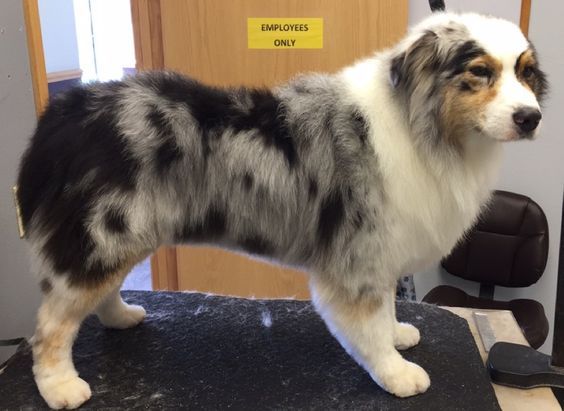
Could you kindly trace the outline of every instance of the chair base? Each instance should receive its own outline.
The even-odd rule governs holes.
[[[564,388],[564,369],[551,366],[551,356],[539,352],[528,346],[504,342],[499,342],[494,344],[490,350],[486,365],[492,381],[497,384],[526,389],[538,387],[553,387]]]
[[[537,349],[545,342],[549,329],[549,324],[543,306],[539,302],[528,299],[516,299],[509,301],[504,301],[490,300],[471,296],[462,290],[451,286],[443,285],[434,288],[423,297],[422,301],[427,303],[446,306],[455,306],[478,309],[508,310],[512,312],[530,346]]]

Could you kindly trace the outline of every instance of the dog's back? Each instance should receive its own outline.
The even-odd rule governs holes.
[[[93,84],[75,88],[54,99],[44,113],[22,162],[18,183],[23,222],[31,240],[55,273],[67,276],[72,283],[96,284],[126,263],[155,249],[163,243],[208,242],[274,258],[296,265],[327,264],[334,255],[333,246],[342,249],[368,217],[364,211],[369,181],[377,175],[371,168],[367,124],[357,107],[344,104],[338,79],[330,76],[305,76],[278,90],[213,88],[176,74],[149,73],[119,82]]]

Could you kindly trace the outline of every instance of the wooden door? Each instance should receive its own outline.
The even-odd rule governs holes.
[[[161,0],[132,0],[132,8],[138,69],[170,69],[184,73],[210,84],[229,85],[271,86],[286,81],[298,72],[318,71],[334,71],[395,42],[405,33],[407,22],[407,0]],[[222,250],[206,248],[178,247],[159,250],[152,261],[154,288],[159,289],[194,290],[232,295],[276,298],[284,297],[309,298],[305,274],[297,271],[272,265]],[[247,21],[248,17],[277,18],[311,17],[323,19],[323,49],[249,49],[247,42]]]

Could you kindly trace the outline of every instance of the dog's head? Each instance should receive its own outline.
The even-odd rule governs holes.
[[[542,117],[540,104],[548,86],[544,73],[540,70],[535,50],[516,25],[505,20],[473,14],[457,14],[440,13],[432,16],[415,27],[393,53],[390,69],[390,80],[398,95],[404,99],[410,124],[415,134],[429,142],[438,143],[445,140],[459,146],[462,140],[478,134],[500,141],[535,138]]]

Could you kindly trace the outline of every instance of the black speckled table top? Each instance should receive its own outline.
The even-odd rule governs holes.
[[[187,293],[130,291],[122,293],[127,301],[143,305],[149,313],[144,323],[132,329],[120,331],[104,329],[95,317],[88,318],[82,327],[74,349],[74,359],[81,377],[90,383],[94,395],[81,409],[109,409],[277,410],[500,410],[499,406],[466,321],[435,306],[411,303],[398,303],[397,312],[400,320],[411,322],[421,330],[422,340],[418,346],[404,352],[406,358],[423,366],[429,373],[432,383],[427,393],[404,399],[397,398],[383,391],[371,379],[345,352],[327,330],[309,302],[286,300],[252,300]],[[25,345],[10,361],[0,377],[0,409],[45,409],[47,405],[41,399],[33,381],[29,348]]]

